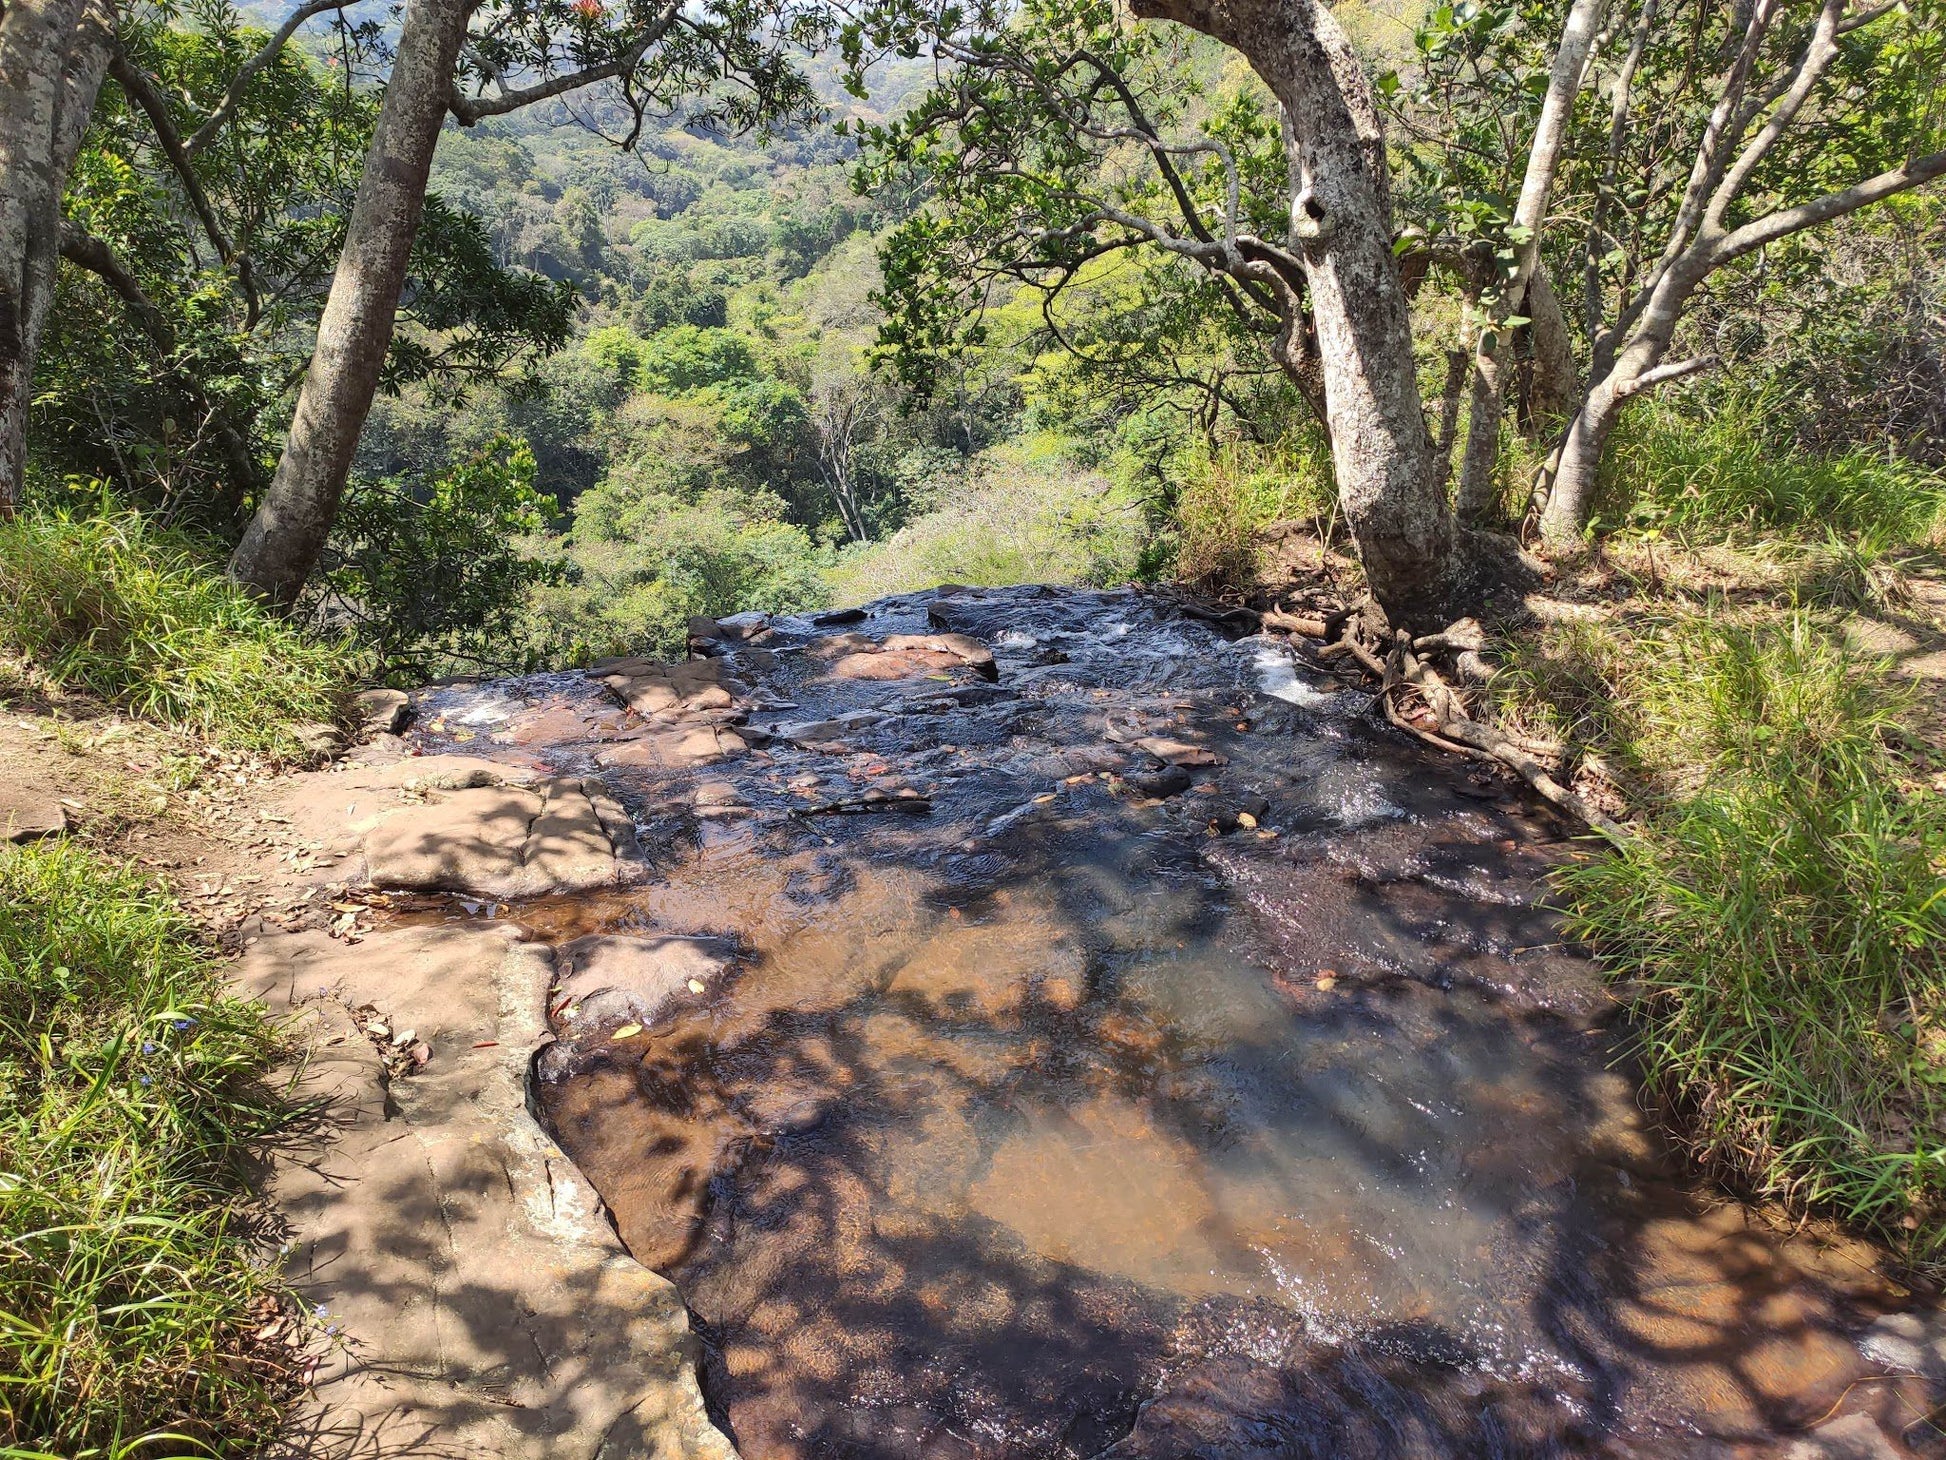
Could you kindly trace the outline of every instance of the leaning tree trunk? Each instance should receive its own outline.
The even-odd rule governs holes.
[[[1528,294],[1540,261],[1540,238],[1549,198],[1588,59],[1605,9],[1605,0],[1574,0],[1563,27],[1526,164],[1521,191],[1513,213],[1514,265],[1497,296],[1476,346],[1467,440],[1457,497],[1457,512],[1463,521],[1482,522],[1493,510],[1506,373],[1508,321]]]
[[[1392,621],[1403,627],[1444,626],[1457,598],[1456,539],[1417,385],[1408,304],[1392,248],[1383,135],[1371,86],[1344,30],[1320,0],[1134,0],[1137,15],[1175,20],[1216,37],[1240,51],[1276,95],[1286,115],[1285,142],[1292,183],[1291,239],[1302,259],[1322,373],[1325,414],[1340,500],[1374,599]]]
[[[1640,391],[1668,351],[1689,298],[1711,266],[1707,256],[1681,259],[1658,283],[1636,325],[1606,371],[1593,381],[1567,429],[1539,525],[1542,540],[1551,555],[1570,558],[1579,553],[1595,502],[1600,463],[1609,438],[1628,400]]]
[[[61,199],[109,61],[115,18],[112,0],[8,0],[0,9],[0,515],[10,515],[19,500],[26,468],[25,434],[40,336],[53,298],[61,243]]]
[[[272,483],[230,561],[231,577],[268,602],[285,607],[296,601],[326,544],[393,333],[409,255],[421,214],[432,157],[445,116],[470,7],[462,0],[409,0],[402,31],[330,292],[284,450]]]

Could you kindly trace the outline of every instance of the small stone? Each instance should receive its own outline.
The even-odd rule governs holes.
[[[361,729],[361,739],[381,735],[395,735],[402,731],[410,716],[411,709],[409,697],[402,691],[389,688],[374,688],[360,692],[356,697]]]
[[[318,758],[333,758],[342,750],[344,743],[342,734],[337,727],[321,722],[307,722],[293,725],[290,732],[307,753]],[[245,778],[238,775],[239,784]]]

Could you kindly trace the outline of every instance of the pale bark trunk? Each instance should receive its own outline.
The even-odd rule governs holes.
[[[1582,536],[1594,504],[1603,450],[1636,382],[1661,362],[1671,343],[1690,296],[1712,266],[1706,257],[1685,260],[1665,275],[1653,293],[1637,327],[1606,373],[1594,381],[1569,426],[1540,523],[1543,544],[1555,556],[1572,556],[1582,550]]]
[[[1462,522],[1481,522],[1492,508],[1503,409],[1508,320],[1529,292],[1529,283],[1537,271],[1541,231],[1566,132],[1605,7],[1605,0],[1575,0],[1563,27],[1512,221],[1516,234],[1513,270],[1500,292],[1478,341],[1457,507]]]
[[[1392,249],[1383,133],[1368,79],[1340,24],[1319,0],[1136,0],[1136,14],[1179,21],[1239,49],[1281,102],[1286,119],[1285,140],[1293,187],[1292,240],[1302,259],[1323,380],[1325,413],[1340,500],[1374,599],[1392,621],[1404,627],[1443,626],[1456,600],[1456,532],[1446,503],[1417,385],[1408,306]]]
[[[469,10],[465,0],[409,0],[393,67],[375,127],[346,236],[282,458],[269,489],[230,561],[231,577],[270,603],[287,606],[296,600],[325,546],[393,335],[409,254],[421,214],[432,157],[445,117]]]
[[[9,0],[0,11],[0,516],[12,513],[18,502],[26,471],[25,435],[40,337],[53,299],[60,253],[62,195],[96,99],[112,46],[115,15],[109,0]]]
[[[1579,397],[1580,381],[1564,312],[1544,263],[1538,263],[1529,282],[1523,313],[1530,317],[1529,338],[1531,361],[1525,404],[1526,428],[1539,435],[1569,417]]]

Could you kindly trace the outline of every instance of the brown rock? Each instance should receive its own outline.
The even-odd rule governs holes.
[[[62,833],[67,829],[67,817],[60,801],[51,795],[16,786],[0,784],[0,840],[22,843]]]
[[[562,1032],[613,1027],[629,1021],[649,1026],[669,1000],[693,993],[692,982],[710,986],[732,965],[729,950],[713,938],[595,935],[574,940],[557,949],[556,983],[548,1001],[553,1024]]]
[[[528,1054],[545,1038],[544,1001],[552,965],[546,948],[475,926],[402,929],[379,933],[353,948],[315,933],[266,937],[245,956],[238,982],[321,1039],[306,1062],[302,1094],[326,1102],[315,1147],[279,1150],[268,1192],[291,1228],[290,1281],[340,1340],[321,1351],[316,1380],[293,1417],[291,1445],[276,1454],[437,1454],[495,1460],[580,1460],[593,1455],[735,1460],[730,1444],[710,1425],[694,1379],[696,1354],[683,1303],[670,1284],[625,1257],[591,1190],[524,1108]],[[345,1012],[367,1002],[420,1035],[431,1056],[417,1072],[383,1081],[380,1060]]]
[[[365,835],[367,878],[376,885],[412,890],[449,890],[510,899],[581,890],[617,883],[629,846],[617,847],[627,817],[580,780],[560,779],[529,787],[489,785],[453,791],[423,805],[389,812]]]
[[[397,734],[402,731],[410,716],[411,709],[409,698],[404,692],[389,688],[375,688],[362,691],[356,697],[362,740],[381,734]]]

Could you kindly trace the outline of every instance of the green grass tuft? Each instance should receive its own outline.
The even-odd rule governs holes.
[[[1503,691],[1519,704],[1549,703],[1552,725],[1639,780],[1655,809],[1629,849],[1567,869],[1558,883],[1574,934],[1592,941],[1629,988],[1640,1056],[1651,1086],[1682,1112],[1681,1129],[1701,1162],[1747,1190],[1829,1212],[1890,1240],[1917,1268],[1946,1273],[1946,801],[1926,788],[1900,751],[1902,694],[1801,612],[1740,624],[1697,615],[1619,629],[1587,623],[1561,627],[1526,655]]]
[[[0,856],[0,1458],[250,1454],[269,1432],[292,1387],[284,1371],[248,1334],[283,1304],[242,1169],[248,1149],[287,1120],[291,1108],[262,1082],[277,1039],[259,1004],[227,996],[217,967],[196,945],[192,926],[165,893],[79,847],[60,841]]]
[[[1759,399],[1740,409],[1723,409],[1700,421],[1658,402],[1625,417],[1605,473],[1601,515],[1606,519],[1706,540],[1739,534],[1807,531],[1815,536],[1903,543],[1925,542],[1946,526],[1946,475],[1885,451],[1858,448],[1832,454],[1813,453],[1777,436],[1769,424],[1777,415]]]
[[[133,514],[81,518],[27,514],[0,522],[0,648],[31,660],[55,683],[122,705],[135,714],[192,730],[222,744],[279,755],[299,754],[293,724],[332,721],[342,712],[351,662],[345,650],[307,636],[291,623],[265,610],[184,544],[154,531]]]

